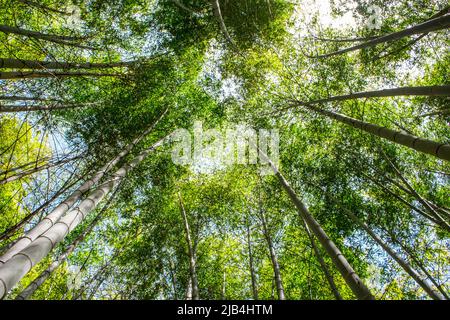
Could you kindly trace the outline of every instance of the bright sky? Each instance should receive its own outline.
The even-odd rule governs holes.
[[[356,3],[350,0],[346,2],[347,12],[339,17],[332,17],[331,4],[329,0],[300,0],[295,7],[293,16],[292,17],[293,26],[289,28],[289,32],[299,38],[311,35],[308,29],[311,24],[313,19],[317,16],[318,22],[322,29],[327,28],[331,28],[341,30],[349,29],[355,26],[357,22],[354,17],[354,12],[356,7]]]

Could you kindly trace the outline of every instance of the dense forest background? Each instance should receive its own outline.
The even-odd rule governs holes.
[[[450,286],[449,250],[450,222],[450,151],[449,10],[448,1],[314,0],[29,0],[0,0],[0,297],[7,299],[436,299],[448,299]],[[223,131],[237,122],[258,130],[277,130],[279,137],[279,161],[266,161],[272,174],[262,174],[258,165],[216,163],[205,158],[185,166],[172,162],[173,132],[181,127],[193,133],[194,123],[201,121],[204,127]]]

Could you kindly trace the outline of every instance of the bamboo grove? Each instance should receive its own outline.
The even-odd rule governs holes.
[[[393,1],[388,7],[382,0],[248,0],[236,1],[214,0],[129,0],[0,0],[0,298],[5,299],[186,299],[190,300],[231,299],[378,299],[448,299],[450,294],[449,242],[450,228],[450,128],[449,32],[450,14],[447,0]],[[274,161],[260,143],[248,141],[266,167],[264,175],[256,164],[216,163],[205,158],[182,165],[173,161],[174,133],[180,128],[192,135],[197,122],[222,134],[233,124],[244,124],[256,130],[276,130],[279,136],[279,161]],[[381,9],[374,16],[373,5]]]

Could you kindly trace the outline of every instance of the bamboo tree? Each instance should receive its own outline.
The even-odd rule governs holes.
[[[381,126],[359,120],[334,112],[318,108],[311,105],[305,105],[305,107],[315,112],[326,116],[353,127],[396,143],[433,156],[445,160],[450,161],[450,145],[446,143],[441,143],[421,138],[401,132],[392,130]]]
[[[192,300],[193,298],[193,290],[192,279],[191,275],[189,275],[185,293],[185,300]]]
[[[424,114],[417,116],[417,118],[425,117],[438,116],[446,115],[450,114],[450,109],[446,109],[446,110],[437,111]]]
[[[179,202],[181,214],[182,214],[185,232],[185,236],[188,249],[189,264],[190,278],[187,291],[188,292],[187,297],[191,297],[194,300],[198,300],[200,299],[199,295],[198,282],[196,267],[196,255],[192,241],[190,228],[182,198],[180,191],[178,195]]]
[[[0,96],[0,100],[19,101],[30,101],[49,102],[61,102],[63,101],[58,99],[44,98],[35,97],[17,96]]]
[[[90,277],[88,281],[83,284],[76,294],[73,295],[72,300],[77,300],[81,299],[84,293],[88,287],[91,283],[97,282],[94,288],[91,292],[89,299],[89,301],[101,285],[106,279],[105,275],[107,270],[111,268],[113,261],[119,257],[124,251],[127,247],[131,240],[136,238],[142,233],[138,231],[134,234],[128,234],[126,238],[125,242],[120,248],[115,250],[111,257],[101,266],[94,276]],[[115,199],[112,196],[111,199]],[[134,235],[134,238],[130,237]]]
[[[284,108],[279,108],[276,112],[285,110],[290,109],[297,106],[309,106],[326,103],[332,102],[352,100],[366,98],[380,98],[385,97],[408,96],[428,96],[432,97],[441,96],[450,96],[450,85],[444,85],[440,86],[436,85],[437,86],[418,86],[402,87],[372,91],[360,92],[344,95],[330,97],[316,100],[308,101],[297,101],[299,100],[292,101],[290,105]]]
[[[426,267],[423,264],[409,248],[391,232],[387,231],[389,235],[389,236],[393,242],[398,244],[403,249],[419,268],[434,285],[439,291],[445,299],[450,300],[448,294],[437,282],[428,271]]]
[[[450,28],[450,14],[445,14],[445,15],[435,18],[409,28],[370,40],[364,43],[354,46],[336,51],[331,53],[316,56],[313,58],[325,58],[334,56],[358,50],[363,49],[369,48],[382,43],[398,40],[402,38],[418,34],[428,33]]]
[[[214,16],[215,16],[219,24],[221,31],[225,37],[228,42],[234,47],[235,45],[229,33],[222,16],[219,0],[210,0],[211,5],[213,9]]]
[[[278,179],[281,185],[286,192],[297,209],[301,219],[304,220],[318,239],[328,254],[346,282],[357,298],[361,300],[370,300],[374,299],[373,295],[361,280],[347,260],[331,239],[328,236],[317,221],[316,221],[302,201],[297,196],[295,192],[275,165],[267,156],[267,155],[258,148],[259,155],[263,160],[271,166],[272,170]]]
[[[77,41],[81,39],[79,38],[70,36],[66,36],[47,34],[15,27],[4,25],[0,25],[0,32],[7,34],[14,34],[18,35],[25,36],[36,39],[43,40],[67,46],[76,47],[76,48],[92,50],[96,50],[96,48],[88,46],[81,45],[71,41]]]
[[[175,271],[175,266],[173,260],[172,260],[169,255],[169,269],[171,281],[173,293],[173,297],[172,295],[173,300],[177,300],[177,277]]]
[[[431,215],[443,224],[444,224],[446,228],[450,231],[450,225],[445,220],[428,202],[423,199],[411,185],[408,181],[401,173],[399,170],[384,152],[380,149],[381,153],[383,156],[388,162],[393,169],[395,173],[400,179],[409,191],[423,206]]]
[[[254,300],[258,300],[258,292],[256,276],[254,268],[253,254],[252,249],[252,244],[250,230],[250,224],[248,216],[246,218],[246,229],[247,241],[247,245],[249,260],[249,266],[251,278],[252,291],[253,297]]]
[[[345,43],[348,42],[360,42],[372,40],[379,38],[380,36],[361,37],[349,38],[341,38],[335,39],[319,37],[313,34],[311,36],[315,39],[320,41],[329,42]],[[449,13],[450,7],[446,6],[448,7],[446,7],[435,14],[425,21],[428,21],[442,16],[448,13]],[[427,34],[422,34],[420,37],[421,37]]]
[[[395,180],[389,177],[385,176],[386,179],[402,191],[409,195],[413,196],[414,197],[419,201],[420,201],[423,206],[425,205],[430,206],[432,210],[436,210],[442,213],[448,217],[450,217],[450,213],[448,208],[444,208],[440,207],[428,200],[423,198],[419,195],[417,193],[414,189],[414,191],[411,190],[412,187],[404,187],[402,184]],[[426,204],[422,203],[422,201],[427,203]],[[418,199],[420,198],[421,200]]]
[[[355,222],[371,236],[373,240],[381,246],[411,277],[419,284],[432,299],[439,300],[446,300],[443,296],[432,287],[432,285],[428,279],[423,279],[417,271],[413,269],[411,265],[410,265],[395,252],[377,235],[363,222],[355,215],[349,210],[345,208],[342,208],[345,213]]]
[[[336,300],[342,300],[342,296],[341,296],[337,287],[335,283],[332,275],[329,271],[324,260],[323,259],[314,239],[314,237],[305,221],[303,220],[303,224],[306,232],[310,241],[312,247],[314,251],[316,257],[326,278],[332,292],[335,297]]]
[[[97,282],[92,290],[88,299],[89,300],[91,300],[93,295],[94,295],[99,288],[106,279],[107,278],[106,273],[111,267],[112,263],[117,256],[117,251],[107,262],[102,265],[98,272],[92,277],[84,284],[82,286],[78,292],[72,299],[73,300],[78,300],[82,299],[83,294],[91,283]]]
[[[100,104],[97,102],[95,103],[91,103],[71,104],[60,104],[38,105],[0,105],[0,113],[12,113],[16,112],[37,111],[49,111],[69,109],[73,109],[94,106]]]
[[[120,76],[120,74],[110,73],[81,72],[48,72],[30,71],[26,71],[22,72],[16,71],[18,72],[0,72],[0,79],[6,80],[7,79],[24,79],[47,78],[57,78],[78,77],[115,77]]]
[[[185,5],[179,0],[172,0],[173,3],[180,8],[190,13],[191,14],[197,14],[199,13],[195,11]]]
[[[4,176],[5,178],[10,174],[24,168],[31,166],[37,166],[53,159],[49,156],[47,156],[45,157],[39,158],[37,159],[21,165],[19,165],[13,168],[8,168],[4,171],[0,172],[0,176]]]
[[[223,273],[222,290],[221,299],[224,300],[226,299],[226,270],[224,269]]]
[[[375,39],[379,37],[379,36],[364,37],[346,38],[339,38],[335,39],[319,37],[313,34],[311,34],[312,38],[316,40],[327,42],[347,43],[350,42],[361,42]]]
[[[6,58],[0,58],[0,68],[27,69],[102,69],[107,68],[126,67],[132,65],[137,62],[132,61],[128,62],[97,63],[74,63],[54,61],[45,61],[29,60]]]
[[[434,217],[425,212],[419,208],[418,208],[409,202],[399,195],[394,192],[378,181],[374,179],[363,173],[362,174],[362,175],[372,182],[378,186],[386,193],[392,196],[404,204],[424,217],[435,224],[440,226],[443,228],[447,228],[445,223],[442,223],[442,221],[438,220]]]
[[[0,298],[4,298],[8,291],[41,260],[77,226],[81,223],[90,212],[95,209],[99,202],[126,177],[127,173],[134,168],[152,152],[156,148],[162,144],[165,139],[164,138],[142,152],[128,164],[126,164],[112,174],[112,178],[99,186],[88,195],[75,209],[70,211],[53,225],[44,233],[40,235],[26,247],[13,256],[0,267]]]
[[[445,300],[445,297],[434,289],[431,282],[427,279],[423,279],[421,275],[407,262],[399,255],[386,243],[365,223],[359,218],[351,211],[344,207],[341,207],[342,211],[354,222],[369,234],[372,239],[379,245],[380,245],[387,254],[403,268],[403,270],[413,278],[419,286],[423,288],[428,295],[433,299],[438,300]],[[335,203],[337,203],[337,200],[331,197],[327,196],[329,200],[330,199]],[[308,183],[314,186],[320,190],[322,188],[312,183]]]
[[[65,268],[64,260],[73,260],[92,271],[79,290],[63,292],[65,276],[59,272],[32,294],[36,299],[97,298],[121,299],[192,298],[212,299],[271,298],[295,295],[299,289],[301,298],[342,298],[341,275],[357,299],[374,299],[353,268],[367,271],[368,281],[376,283],[379,272],[393,280],[376,297],[421,298],[426,293],[435,298],[447,297],[444,273],[450,212],[445,195],[445,169],[450,151],[446,135],[445,103],[450,94],[446,81],[447,59],[442,39],[448,28],[448,7],[424,22],[419,22],[420,4],[392,6],[392,16],[401,16],[401,20],[387,19],[382,26],[389,31],[399,24],[413,27],[388,35],[329,39],[312,37],[348,48],[329,54],[350,53],[346,58],[305,64],[295,50],[308,46],[312,53],[320,42],[306,39],[288,26],[296,5],[288,1],[199,1],[170,0],[120,4],[100,0],[101,4],[83,3],[83,34],[68,32],[64,6],[52,8],[51,1],[13,0],[1,15],[7,28],[0,56],[0,82],[4,83],[0,104],[0,168],[0,179],[16,179],[0,186],[0,229],[5,230],[0,259],[0,296],[5,296],[16,283],[72,231],[94,218],[101,201],[106,200],[121,181],[128,180],[126,191],[117,199],[119,217],[109,219],[99,243],[93,240],[88,256],[74,247],[71,243],[25,291],[16,298],[26,298],[58,267]],[[260,200],[241,217],[239,190],[244,196],[258,190],[255,171],[191,158],[190,168],[168,161],[168,153],[160,152],[137,168],[139,161],[129,165],[138,152],[134,133],[147,117],[166,103],[175,104],[177,111],[167,124],[187,129],[192,120],[210,119],[208,125],[232,125],[231,120],[241,119],[262,130],[269,125],[281,130],[282,144],[288,143],[290,151],[281,153],[283,163],[293,166],[289,180],[307,184],[309,175],[325,188],[302,199],[278,169],[278,165],[270,164],[276,175],[268,179],[268,190],[286,192],[286,199],[273,191],[267,201]],[[383,120],[376,107],[360,109],[353,120],[330,103],[355,102],[401,96],[442,97],[427,100],[426,115],[437,116],[423,121],[416,116],[422,113],[409,104],[397,104]],[[360,87],[375,78],[390,83],[416,82],[441,85],[415,86],[337,95],[316,95],[323,91],[344,92],[343,88]],[[65,157],[74,157],[73,146],[87,146],[90,156],[76,161],[80,166],[65,165],[45,172],[43,168],[64,158],[39,159],[49,149],[70,150]],[[137,56],[149,53],[140,46],[149,40],[144,35],[153,34],[150,51],[171,53],[149,63],[87,63],[82,61],[115,61],[122,54]],[[284,101],[294,114],[301,110],[314,117],[297,120],[287,117],[261,119],[258,110]],[[389,165],[376,151],[375,135],[421,152],[399,152]],[[334,207],[320,213],[320,220],[308,210],[326,204],[329,197],[351,201],[352,212],[363,226]],[[94,60],[88,55],[71,60],[83,49],[94,46],[85,34],[103,34],[101,41],[109,49]],[[368,257],[355,253],[351,264],[331,239],[350,241],[352,248],[362,246]],[[275,242],[272,215],[290,213],[286,200],[294,205],[300,220],[282,219],[276,233],[280,238]],[[430,36],[430,48],[412,56],[403,50]],[[285,100],[294,85],[294,92],[308,92],[317,101]],[[259,231],[264,238],[256,247],[253,213],[257,216],[263,215]],[[117,74],[121,79],[84,79],[81,74]],[[295,23],[307,23],[306,29],[318,29],[319,22],[302,15]],[[351,55],[359,50],[377,49],[372,60]],[[351,139],[340,136],[342,123],[357,129]],[[116,259],[123,236],[131,235],[130,245],[121,245],[127,257]],[[241,54],[223,49],[216,40],[221,35],[232,49],[247,50]],[[237,97],[230,96],[228,80],[245,90]],[[388,212],[378,220],[387,226],[371,224],[375,209]],[[261,271],[273,272],[273,276],[258,278],[259,258],[266,256]],[[417,137],[404,123],[411,125],[433,142]],[[101,101],[98,107],[75,109],[87,105],[79,101]],[[144,231],[142,239],[129,234],[131,227]],[[306,243],[300,251],[288,249],[291,243]],[[381,270],[391,262],[403,268],[397,269]],[[277,251],[279,241],[284,250],[282,262]],[[67,35],[46,34],[47,27]],[[67,185],[59,186],[68,173],[72,175]],[[206,236],[204,245],[197,247],[200,234]],[[420,76],[403,66],[422,69]],[[370,207],[368,219],[358,213]],[[180,230],[191,238],[180,242]],[[367,239],[377,250],[370,250],[363,242]],[[38,20],[42,13],[50,14],[45,22]],[[112,26],[103,23],[105,19],[118,22]],[[200,205],[190,213],[188,204]],[[407,150],[394,145],[392,151]],[[85,168],[93,160],[102,162]],[[422,151],[441,159],[423,156]],[[299,76],[285,78],[285,72]],[[172,191],[188,190],[176,196]],[[16,176],[30,174],[20,181]],[[174,216],[173,207],[182,211]],[[366,119],[381,119],[372,124]],[[32,281],[30,273],[23,282]]]
[[[274,279],[278,295],[279,300],[285,300],[284,288],[283,285],[280,268],[277,255],[274,248],[273,242],[268,230],[267,221],[266,217],[262,208],[261,199],[259,199],[259,207],[258,209],[263,229],[263,234],[268,246],[270,256],[274,274]]]
[[[17,180],[38,172],[56,167],[65,164],[72,162],[81,158],[82,154],[74,157],[70,157],[66,159],[64,159],[51,163],[44,164],[36,167],[16,174],[5,178],[0,180],[0,185]]]
[[[54,195],[47,200],[41,205],[37,208],[28,214],[18,222],[0,234],[0,241],[4,241],[9,239],[17,232],[27,223],[32,219],[41,213],[46,208],[56,199],[66,192],[81,180],[80,177],[74,181],[70,183],[71,176],[58,191],[54,193]],[[11,244],[8,249],[12,247]]]
[[[47,34],[42,33],[28,30],[20,28],[3,25],[0,25],[0,31],[6,33],[11,33],[19,35],[22,35],[35,38],[37,39],[48,40],[58,40],[69,41],[78,40],[78,38],[70,36],[66,36]]]
[[[110,206],[110,205],[120,186],[118,187],[101,210],[90,223],[83,231],[65,250],[62,254],[43,271],[20,293],[16,296],[15,300],[26,300],[45,282],[60,265],[62,265],[77,247],[92,231],[96,225],[100,222],[103,216]]]
[[[43,10],[45,12],[51,12],[59,14],[68,16],[70,13],[60,10],[46,6],[34,1],[24,0],[14,0],[23,4]]]
[[[124,148],[116,157],[111,160],[95,173],[91,178],[87,180],[54,209],[41,221],[21,238],[4,254],[0,258],[0,265],[5,263],[12,257],[28,246],[36,239],[49,229],[54,226],[57,221],[93,186],[100,181],[100,179],[116,165],[140,142],[150,133],[167,112],[167,108],[162,114],[144,133],[140,135]]]

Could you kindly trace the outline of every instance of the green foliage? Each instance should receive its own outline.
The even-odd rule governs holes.
[[[191,132],[194,121],[203,121],[205,127],[221,130],[236,123],[246,123],[256,129],[278,129],[280,136],[280,170],[313,216],[378,299],[426,299],[426,293],[345,212],[351,211],[422,275],[426,272],[448,293],[448,229],[426,217],[437,213],[449,224],[449,163],[385,140],[316,113],[298,103],[329,97],[394,87],[448,85],[449,53],[445,50],[446,30],[433,32],[414,42],[415,36],[324,59],[314,57],[352,46],[357,42],[335,42],[321,39],[364,38],[397,31],[424,21],[447,5],[436,1],[397,1],[383,12],[380,30],[369,30],[365,24],[371,3],[385,7],[384,1],[331,1],[330,19],[342,17],[351,5],[355,22],[348,26],[321,25],[320,14],[311,13],[306,3],[277,0],[219,1],[222,17],[233,43],[224,34],[210,1],[190,0],[39,1],[41,8],[19,1],[0,0],[0,24],[54,35],[75,37],[74,43],[96,49],[75,47],[20,35],[0,33],[0,58],[99,63],[130,61],[125,67],[87,69],[93,72],[113,72],[115,76],[102,77],[74,76],[0,81],[2,96],[18,95],[62,100],[65,104],[95,103],[84,107],[0,115],[0,180],[11,175],[10,168],[33,168],[34,162],[59,154],[83,154],[79,162],[0,185],[0,233],[13,226],[51,195],[60,190],[63,179],[84,181],[167,112],[150,134],[137,144],[115,169],[129,163],[137,154],[181,127]],[[102,203],[12,290],[9,297],[15,297],[74,241],[99,214],[101,219],[71,255],[31,297],[37,299],[185,299],[191,274],[189,246],[193,249],[200,299],[253,299],[255,288],[259,299],[277,299],[274,257],[270,255],[270,245],[274,249],[287,299],[335,299],[294,204],[284,191],[277,176],[261,176],[255,166],[230,165],[203,172],[199,167],[174,165],[171,158],[171,144],[167,141],[127,174],[126,179],[110,197],[111,203],[103,210]],[[409,96],[351,100],[317,104],[320,109],[333,111],[379,126],[444,143],[450,142],[448,97]],[[315,238],[325,264],[344,300],[356,298],[325,250]],[[32,217],[12,238],[1,243],[2,248],[30,228],[64,198],[60,196],[38,216]],[[67,16],[42,7],[69,10],[74,5],[81,10],[77,26],[67,24]],[[190,229],[191,245],[187,240],[186,222]],[[187,219],[183,217],[180,195]]]

